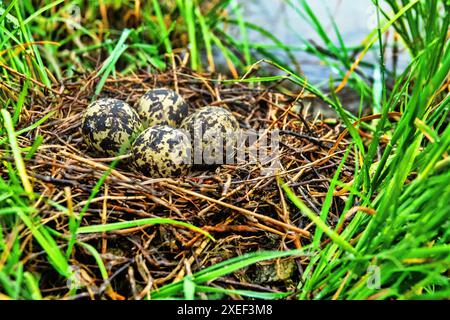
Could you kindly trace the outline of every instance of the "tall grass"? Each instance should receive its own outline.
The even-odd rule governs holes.
[[[248,30],[254,30],[264,35],[293,60],[291,46],[282,43],[268,31],[244,20],[239,1],[207,1],[179,0],[169,3],[157,1],[139,2],[106,2],[106,13],[100,2],[85,6],[79,1],[52,1],[35,8],[35,2],[14,0],[0,10],[0,98],[2,103],[0,141],[2,162],[0,182],[0,296],[16,299],[41,299],[39,275],[25,270],[21,247],[32,235],[53,267],[63,278],[70,279],[72,272],[68,263],[72,246],[83,246],[92,254],[105,281],[107,276],[103,262],[95,248],[76,240],[75,234],[154,223],[178,223],[171,221],[144,221],[75,228],[71,238],[67,238],[42,223],[35,205],[42,197],[35,193],[29,181],[23,158],[30,159],[43,140],[38,135],[30,149],[19,148],[16,137],[35,128],[50,116],[20,129],[17,125],[21,114],[28,105],[30,89],[48,88],[60,79],[74,75],[76,71],[93,72],[100,78],[96,92],[100,94],[105,78],[118,72],[126,73],[141,69],[165,68],[170,54],[186,52],[191,68],[217,70],[216,51],[224,57],[228,69],[235,77],[258,57],[268,58],[297,85],[304,86],[336,110],[346,125],[353,142],[346,153],[355,155],[355,175],[351,186],[340,181],[341,163],[334,176],[319,216],[315,215],[289,186],[289,181],[280,181],[287,196],[316,226],[312,243],[303,251],[259,252],[225,261],[152,292],[150,298],[196,297],[199,291],[215,297],[228,294],[254,298],[277,299],[293,293],[265,293],[242,290],[229,290],[207,286],[208,282],[255,262],[290,255],[310,255],[310,262],[298,284],[297,299],[403,299],[448,298],[450,294],[448,271],[450,263],[450,187],[450,167],[449,89],[450,52],[448,37],[450,6],[446,0],[413,1],[385,0],[392,12],[382,9],[381,1],[373,0],[378,12],[378,27],[372,31],[354,55],[346,44],[337,25],[332,26],[339,42],[333,42],[306,0],[286,0],[287,5],[313,26],[327,48],[324,52],[305,40],[307,51],[338,72],[337,78],[331,80],[328,94],[299,75],[288,61],[280,61],[270,49],[248,41]],[[392,73],[385,68],[383,55],[388,45],[383,39],[384,32],[394,29],[411,56],[411,62],[401,74]],[[343,86],[350,86],[378,115],[378,119],[353,125],[358,118],[347,112],[336,94]],[[334,191],[338,187],[347,189],[349,194],[338,224],[334,229],[325,224]],[[236,25],[241,35],[241,39],[232,39],[223,28],[224,22]],[[365,53],[372,50],[379,53],[378,65],[364,61]],[[71,211],[47,199],[47,203],[70,217]],[[358,125],[371,134],[372,140],[363,139],[358,132]],[[370,68],[379,75],[376,79],[366,74],[366,68]],[[69,245],[65,255],[57,239]],[[259,82],[265,78],[246,78],[245,81]],[[345,217],[352,211],[355,216],[348,222]],[[391,118],[393,111],[400,112],[401,117]],[[93,56],[103,58],[98,66]],[[194,226],[184,225],[197,231]]]
[[[54,1],[38,6],[30,0],[20,1],[15,0],[2,10],[0,17],[0,23],[3,27],[0,36],[0,62],[23,74],[48,85],[62,77],[70,76],[76,71],[89,71],[97,69],[96,58],[100,57],[102,61],[111,56],[115,57],[109,64],[110,71],[116,71],[116,66],[124,73],[144,69],[157,69],[164,68],[173,53],[189,55],[191,67],[195,70],[215,70],[215,56],[221,56],[232,72],[236,75],[236,69],[243,69],[251,63],[252,55],[246,35],[247,27],[240,12],[240,3],[231,0],[199,1],[190,0],[154,1],[90,2],[88,6],[79,1]],[[238,25],[243,38],[239,41],[232,41],[223,34],[223,23]],[[129,29],[126,44],[119,54],[115,51],[122,40],[124,27]],[[230,10],[235,18],[228,22]],[[268,37],[270,32],[260,28]],[[218,54],[213,55],[213,49],[218,49]],[[35,41],[34,37],[41,39],[52,39]],[[5,76],[8,71],[4,69]]]
[[[450,50],[447,32],[450,20],[450,8],[445,1],[388,1],[394,12],[389,14],[379,8],[388,23],[393,26],[408,48],[412,58],[411,64],[395,81],[395,87],[390,91],[383,82],[380,104],[381,118],[372,124],[372,139],[366,147],[355,143],[354,152],[364,157],[361,164],[355,163],[355,175],[353,184],[349,189],[349,196],[336,231],[341,227],[346,213],[355,208],[372,208],[376,213],[370,217],[361,209],[342,231],[340,235],[355,246],[356,253],[349,249],[343,250],[336,240],[323,248],[321,254],[312,260],[300,289],[300,298],[344,298],[348,299],[387,298],[391,297],[400,299],[449,297],[450,284],[447,276],[450,252],[448,228],[450,222],[448,152],[450,148],[450,129],[448,125],[449,105],[448,79],[450,67]],[[373,37],[377,37],[381,65],[384,48],[380,31],[387,29],[380,25],[378,31]],[[396,121],[392,122],[388,115],[392,111],[402,111],[402,116]],[[288,196],[305,212],[304,204],[289,191]],[[386,148],[380,149],[380,139],[381,135],[388,136],[389,142]],[[345,55],[342,59],[343,71],[351,72],[354,67],[347,64]],[[300,1],[303,8],[313,18],[313,14],[305,1]],[[313,25],[321,32],[320,22],[314,19]],[[367,283],[378,277],[375,288]],[[319,294],[311,295],[317,288],[323,287]],[[327,41],[330,50],[336,51],[334,45]],[[386,71],[382,64],[380,70]],[[372,275],[368,270],[377,272]]]

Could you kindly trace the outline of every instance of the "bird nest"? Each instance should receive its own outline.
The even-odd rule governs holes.
[[[315,226],[283,193],[278,177],[288,184],[312,211],[319,214],[331,181],[348,145],[345,139],[337,139],[342,131],[341,124],[315,115],[303,104],[301,95],[283,94],[271,87],[254,83],[224,82],[211,79],[212,75],[200,74],[181,68],[163,73],[153,74],[143,73],[125,77],[109,78],[105,83],[100,96],[121,99],[132,105],[146,90],[157,87],[166,87],[178,91],[189,104],[191,111],[207,105],[223,106],[233,113],[243,129],[278,129],[280,133],[278,158],[280,166],[271,173],[262,174],[261,164],[257,161],[226,164],[202,170],[192,170],[187,176],[154,179],[132,171],[126,166],[126,155],[109,173],[108,169],[114,158],[96,158],[83,142],[80,126],[83,112],[93,97],[99,79],[92,75],[88,75],[66,80],[50,94],[34,93],[31,99],[31,107],[22,112],[19,128],[25,128],[47,115],[48,120],[17,137],[21,147],[30,147],[38,135],[43,136],[43,142],[30,159],[25,160],[27,172],[32,182],[34,191],[42,195],[36,204],[41,222],[65,236],[70,237],[70,216],[81,217],[81,227],[152,218],[167,218],[188,223],[209,233],[213,239],[193,229],[171,224],[148,224],[96,233],[79,233],[76,239],[94,247],[99,253],[108,273],[107,287],[91,251],[82,246],[75,246],[69,263],[81,271],[82,285],[73,298],[87,297],[142,298],[164,285],[181,279],[185,276],[236,256],[261,250],[285,250],[299,248],[310,243]],[[301,279],[302,270],[310,258],[296,256],[257,264],[214,280],[210,285],[218,287],[273,292],[293,290]],[[47,297],[61,297],[67,293],[66,280],[59,276],[49,264],[42,249],[28,237],[23,247],[27,257],[26,268],[41,274],[40,286]],[[335,227],[345,201],[346,191],[336,188],[326,223]],[[352,169],[344,164],[340,179],[349,182],[352,178]],[[66,248],[68,241],[58,237],[60,248]],[[102,177],[106,177],[103,184],[97,184]]]

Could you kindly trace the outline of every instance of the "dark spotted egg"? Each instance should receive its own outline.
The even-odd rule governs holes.
[[[181,122],[188,114],[188,105],[179,94],[172,90],[163,88],[148,90],[138,101],[135,108],[144,123],[150,127],[156,125],[169,125],[177,128]]]
[[[181,129],[188,131],[192,142],[194,163],[197,164],[222,164],[230,156],[234,154],[238,137],[239,129],[239,123],[231,112],[221,107],[208,106],[199,109],[184,120],[181,125]]]
[[[158,125],[149,128],[144,131],[137,137],[132,146],[132,157],[135,168],[144,174],[148,176],[157,178],[162,177],[181,176],[188,172],[190,161],[190,142],[188,136],[181,130],[165,125]]]
[[[141,126],[141,122],[137,113],[133,108],[126,103],[120,100],[109,98],[104,98],[91,103],[87,108],[84,114],[82,122],[82,133],[85,141],[89,147],[104,155],[114,156],[118,154],[122,146],[126,147],[130,142],[134,134],[138,132]]]

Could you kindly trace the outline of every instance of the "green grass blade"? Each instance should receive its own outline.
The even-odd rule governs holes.
[[[78,228],[77,234],[86,233],[106,232],[110,231],[123,229],[157,224],[167,224],[185,227],[192,230],[202,234],[215,241],[213,237],[207,232],[193,225],[188,223],[167,218],[144,218],[146,219],[141,219],[129,221],[119,222],[107,224],[87,226]]]
[[[305,249],[299,250],[264,252],[257,252],[235,257],[209,267],[203,270],[193,274],[193,280],[197,285],[203,283],[208,282],[235,271],[261,261],[296,255],[306,255],[310,254]],[[181,293],[183,289],[183,281],[179,281],[174,283],[166,285],[152,292],[151,295],[152,299],[164,299]]]
[[[287,292],[260,292],[248,290],[230,289],[226,289],[218,287],[202,286],[198,285],[196,288],[197,292],[214,293],[220,293],[226,295],[237,295],[250,298],[258,299],[271,300],[275,300],[285,298],[293,293]]]
[[[1,112],[3,119],[3,124],[7,132],[10,145],[13,155],[18,173],[22,182],[22,184],[25,190],[29,195],[30,199],[34,197],[33,188],[29,180],[24,162],[22,157],[21,152],[16,139],[16,135],[14,129],[11,117],[9,113],[6,109],[2,109]]]
[[[357,250],[354,248],[344,239],[329,227],[310,209],[304,204],[302,200],[298,198],[286,183],[285,183],[278,177],[279,182],[288,197],[302,212],[304,214],[319,228],[333,240],[334,242],[345,250],[353,254],[358,254]]]

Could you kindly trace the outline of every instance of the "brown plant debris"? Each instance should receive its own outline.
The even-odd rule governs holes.
[[[315,227],[284,195],[274,175],[261,176],[259,163],[244,163],[220,166],[206,171],[193,171],[187,176],[175,178],[153,179],[129,170],[127,166],[127,156],[123,156],[92,201],[81,222],[82,226],[95,225],[153,217],[164,217],[190,223],[210,233],[216,241],[184,227],[168,225],[142,226],[103,233],[79,234],[77,239],[95,247],[101,255],[109,274],[111,287],[105,286],[92,254],[76,245],[69,262],[81,270],[83,286],[76,297],[100,297],[141,299],[146,296],[150,291],[231,257],[259,250],[284,250],[301,247],[309,243]],[[258,84],[226,83],[210,80],[210,74],[195,74],[185,68],[154,74],[144,73],[107,80],[100,96],[121,99],[132,105],[149,88],[165,87],[177,90],[189,102],[190,111],[208,105],[223,106],[232,111],[243,129],[277,128],[281,130],[281,168],[278,173],[313,211],[319,214],[332,177],[348,145],[346,140],[340,141],[336,148],[332,148],[342,128],[339,123],[328,124],[319,116],[313,116],[294,95],[290,96]],[[52,116],[40,126],[19,136],[18,140],[21,147],[29,147],[38,135],[43,136],[43,142],[31,159],[26,161],[27,172],[33,184],[34,191],[42,195],[36,203],[37,212],[43,223],[66,236],[70,235],[68,222],[70,214],[78,216],[97,182],[107,169],[112,159],[96,158],[83,141],[80,130],[81,115],[93,97],[98,80],[91,74],[66,81],[47,95],[34,94],[31,105],[21,116],[19,128],[25,128],[53,111]],[[261,264],[216,280],[211,285],[229,288],[268,291],[283,291],[295,289],[294,283],[298,283],[302,269],[308,262],[308,257],[297,257]],[[27,270],[41,273],[40,285],[49,297],[61,297],[68,291],[64,280],[50,267],[44,252],[32,239],[28,230],[22,230],[24,242],[23,248]],[[326,223],[334,227],[346,199],[346,191],[337,187]],[[339,179],[350,183],[352,176],[352,168],[345,166]],[[258,274],[258,270],[272,270],[274,275]],[[73,212],[63,213],[56,204],[69,208]],[[61,249],[66,249],[67,240],[60,240]],[[2,175],[7,175],[6,169],[2,167]],[[6,153],[4,144],[1,153]]]

